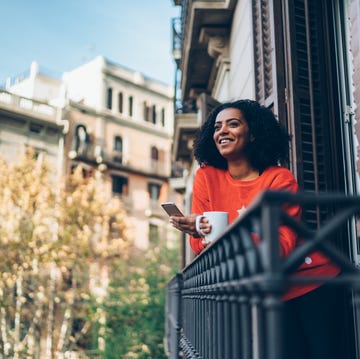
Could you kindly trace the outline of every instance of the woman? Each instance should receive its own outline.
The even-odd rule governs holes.
[[[295,178],[289,170],[278,165],[287,161],[289,146],[289,136],[280,125],[270,110],[251,100],[241,100],[222,104],[214,109],[198,133],[194,143],[194,155],[200,166],[195,176],[193,190],[192,214],[184,217],[171,217],[171,222],[175,228],[190,234],[190,246],[197,255],[209,244],[197,232],[195,226],[195,217],[206,211],[225,211],[229,213],[229,222],[234,221],[249,205],[260,192],[267,189],[297,192],[298,188]],[[283,298],[286,304],[284,311],[285,358],[335,358],[337,331],[337,320],[333,317],[338,295],[332,295],[328,298],[328,287],[320,284],[308,284],[304,286],[295,286],[289,289]],[[303,263],[299,268],[297,275],[322,276],[337,276],[341,270],[317,251],[305,258]],[[287,256],[298,244],[298,237],[289,227],[281,226],[279,230],[281,256]],[[287,213],[300,220],[301,210],[299,206],[287,207]],[[202,232],[208,233],[212,230],[207,220],[203,219],[200,225]],[[320,329],[327,325],[326,331]]]

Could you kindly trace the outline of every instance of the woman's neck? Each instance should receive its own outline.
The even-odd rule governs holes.
[[[230,174],[231,177],[236,180],[241,180],[245,181],[254,179],[258,177],[259,177],[259,172],[258,170],[253,168],[250,164],[246,162],[238,163],[229,162],[228,165],[228,170]]]

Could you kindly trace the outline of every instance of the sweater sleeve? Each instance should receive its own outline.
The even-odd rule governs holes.
[[[294,177],[290,171],[284,170],[279,173],[274,179],[269,189],[277,190],[281,190],[293,192],[298,192],[298,185]],[[297,235],[293,230],[286,226],[280,226],[279,230],[280,250],[282,256],[288,256],[296,246],[297,239]],[[284,209],[288,215],[300,221],[301,217],[301,208],[299,205],[285,206]]]
[[[201,214],[206,211],[210,211],[210,203],[208,191],[208,187],[205,175],[200,168],[195,175],[193,187],[192,208],[192,214]],[[198,254],[205,249],[202,243],[202,238],[190,237],[190,245],[195,254]]]

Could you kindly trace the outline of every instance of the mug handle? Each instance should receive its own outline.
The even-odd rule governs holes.
[[[205,236],[209,233],[204,233],[200,227],[201,220],[204,218],[207,218],[203,215],[198,215],[196,218],[195,227],[196,225],[196,230],[200,236],[201,235],[203,237],[207,237]]]

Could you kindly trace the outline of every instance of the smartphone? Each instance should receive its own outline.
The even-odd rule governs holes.
[[[180,210],[176,205],[174,202],[164,202],[160,204],[169,216],[179,216],[183,217],[184,216],[182,212]]]

